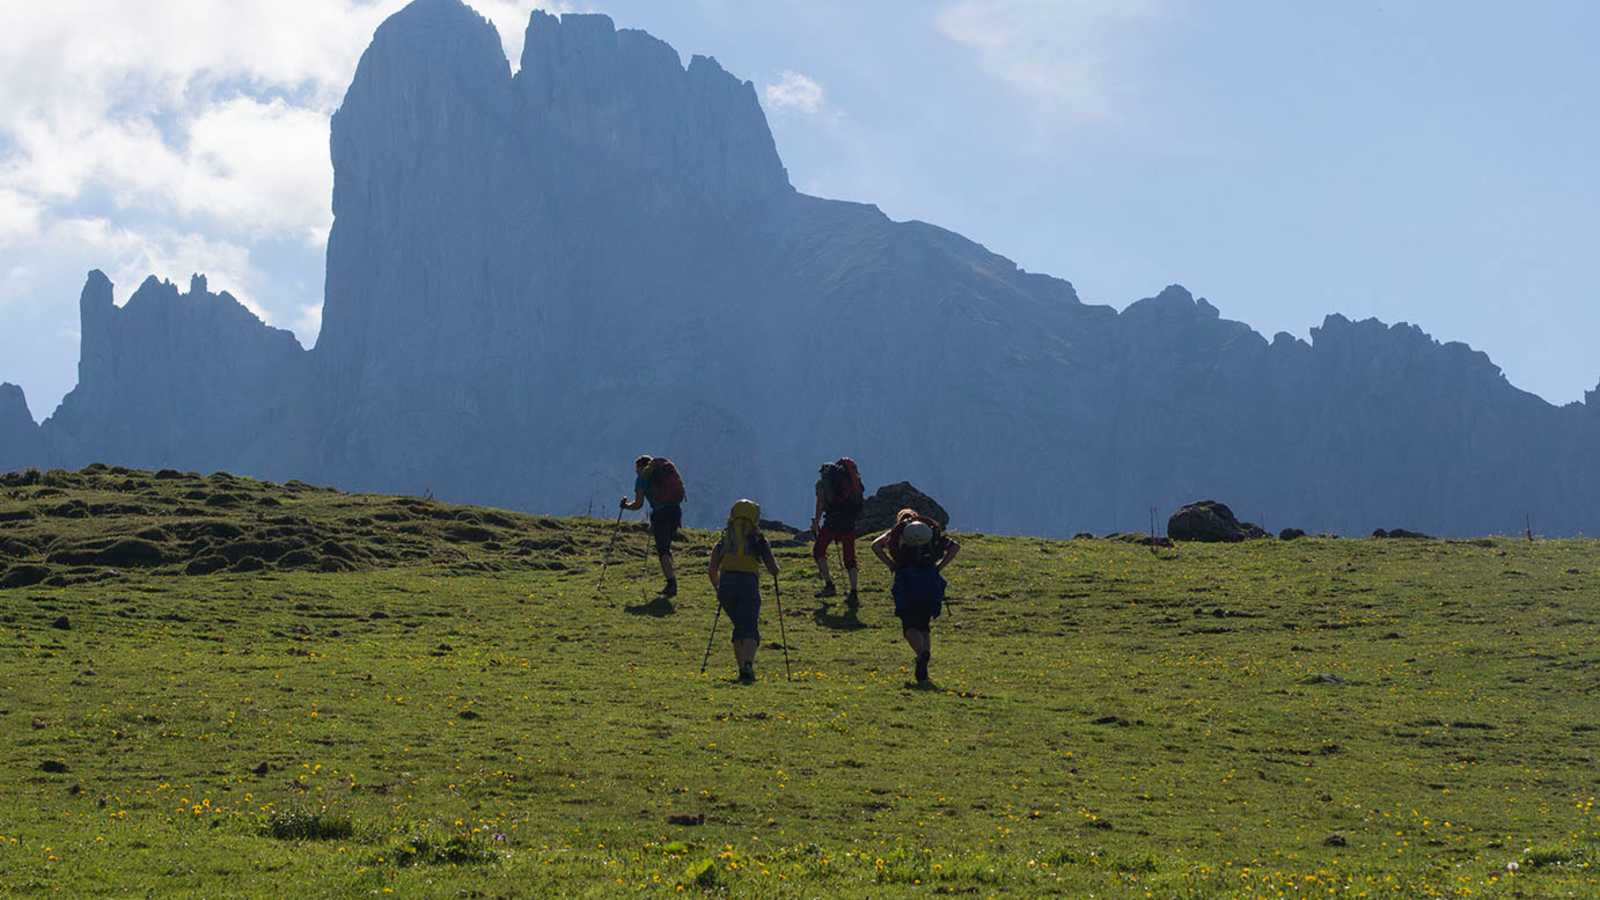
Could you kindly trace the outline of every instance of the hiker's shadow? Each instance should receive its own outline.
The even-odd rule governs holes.
[[[660,618],[672,615],[677,612],[676,608],[669,598],[660,595],[647,603],[635,605],[623,605],[624,612],[632,615],[645,616]]]
[[[833,604],[824,603],[814,611],[813,616],[815,623],[824,628],[837,631],[854,631],[872,627],[861,621],[859,617],[859,605],[846,605],[844,615],[832,613]]]

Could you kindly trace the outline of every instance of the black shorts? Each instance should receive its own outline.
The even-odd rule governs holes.
[[[658,555],[665,555],[671,552],[673,541],[677,536],[682,524],[682,515],[681,506],[675,504],[652,509],[649,517],[651,530]]]
[[[762,601],[759,576],[755,573],[733,572],[723,572],[720,577],[718,592],[718,601],[733,623],[733,641],[749,640],[760,641],[758,623]]]
[[[895,604],[895,615],[901,619],[903,628],[926,632],[931,631],[931,620],[940,616],[946,590],[946,581],[935,567],[912,568],[896,571],[892,592]]]

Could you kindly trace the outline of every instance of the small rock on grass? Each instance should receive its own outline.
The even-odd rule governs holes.
[[[1349,844],[1347,840],[1343,835],[1335,833],[1329,836],[1323,841],[1324,846],[1333,847],[1345,847]]]
[[[72,626],[68,617],[63,615],[52,622],[51,627],[60,630],[70,630]]]
[[[703,813],[690,815],[686,814],[676,814],[667,816],[667,821],[669,824],[682,826],[696,826],[703,825],[705,821],[705,817]]]
[[[1339,685],[1348,684],[1347,680],[1337,675],[1323,672],[1325,673],[1314,673],[1301,680],[1302,684],[1312,685],[1317,684],[1328,684]]]
[[[45,760],[39,766],[40,771],[51,774],[59,774],[66,773],[68,769],[67,765],[63,762],[59,760]]]

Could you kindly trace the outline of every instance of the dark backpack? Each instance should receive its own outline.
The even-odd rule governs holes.
[[[652,463],[649,470],[650,478],[649,483],[651,499],[654,505],[681,503],[686,499],[686,490],[680,474],[671,460],[664,458],[656,458]]]
[[[826,505],[829,511],[847,515],[858,515],[864,506],[864,487],[854,460],[848,457],[844,457],[825,467]]]

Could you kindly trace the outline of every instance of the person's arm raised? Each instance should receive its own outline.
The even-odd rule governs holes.
[[[874,553],[887,568],[893,571],[894,567],[893,561],[888,552],[887,547],[892,533],[892,529],[882,534],[872,542],[871,548]]]

